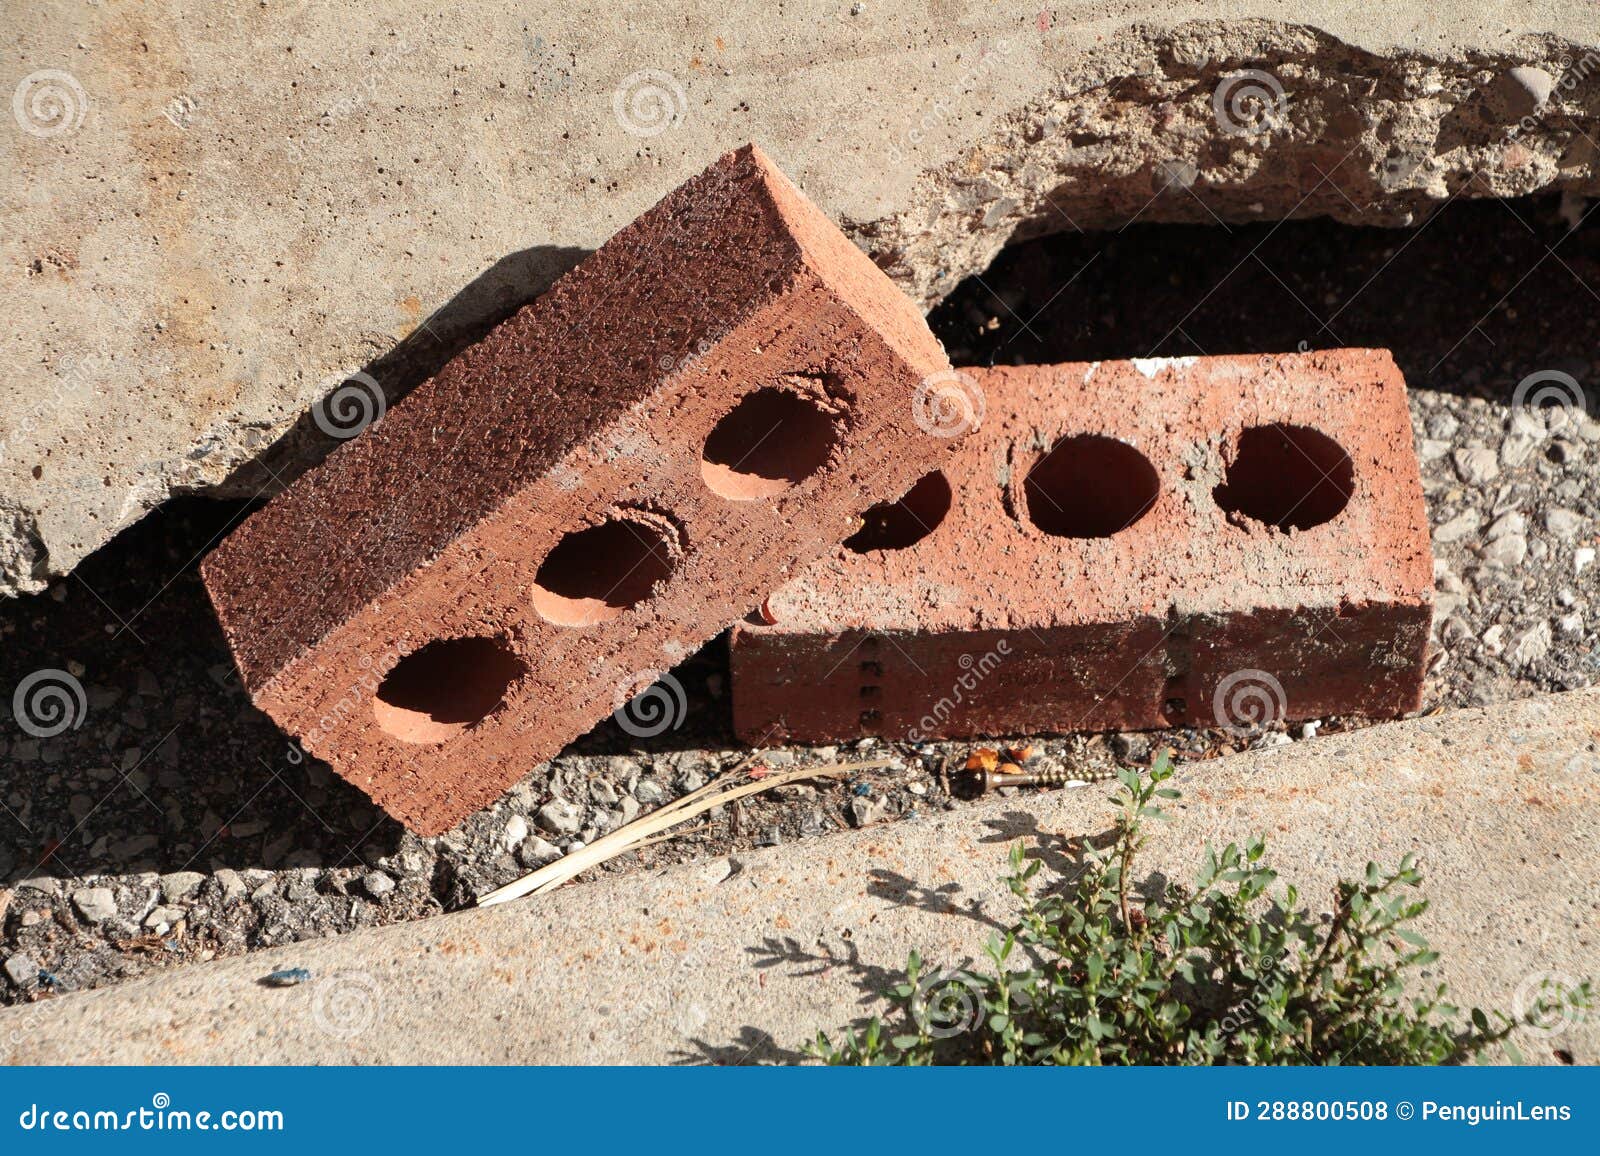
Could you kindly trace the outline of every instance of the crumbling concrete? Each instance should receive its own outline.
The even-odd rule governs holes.
[[[965,810],[655,874],[629,874],[502,906],[275,949],[0,1012],[0,1061],[19,1063],[744,1063],[787,1058],[817,1031],[861,1017],[915,947],[939,971],[978,959],[996,920],[1010,920],[1016,903],[999,879],[1009,844],[1021,839],[1052,854],[1064,838],[1105,832],[1112,818],[1101,788],[1018,795]],[[1526,1010],[1543,977],[1593,978],[1600,953],[1600,864],[1593,852],[1600,824],[1600,691],[1590,690],[1397,723],[1182,768],[1173,822],[1152,824],[1139,871],[1192,879],[1206,847],[1266,832],[1273,862],[1313,911],[1327,911],[1336,878],[1361,876],[1367,863],[1417,854],[1431,906],[1416,926],[1442,954],[1427,981],[1446,980],[1461,1006]],[[1600,1017],[1589,1015],[1517,1036],[1529,1062],[1600,1061]],[[262,985],[263,976],[293,966],[310,970],[310,981],[290,988]]]
[[[205,562],[202,572],[253,701],[414,832],[438,835],[636,696],[798,570],[843,539],[865,495],[891,496],[945,456],[954,440],[926,429],[916,401],[950,371],[942,350],[911,302],[753,146],[732,151],[631,224],[543,296],[498,327],[238,528]]]
[[[36,591],[173,492],[270,493],[333,444],[313,406],[363,369],[389,402],[439,367],[461,341],[523,303],[656,199],[738,141],[755,138],[920,302],[933,302],[1010,240],[1046,231],[1158,220],[1256,220],[1323,213],[1370,224],[1414,221],[1448,197],[1595,190],[1600,16],[1582,0],[1516,7],[1476,0],[1434,9],[1348,0],[1095,3],[1064,9],[1029,1],[941,4],[936,18],[890,4],[800,0],[775,18],[767,7],[693,1],[654,13],[577,3],[539,13],[482,0],[438,14],[390,0],[353,11],[290,3],[223,9],[184,5],[86,6],[59,1],[10,12],[14,52],[3,77],[15,120],[0,136],[4,330],[0,345],[0,592]]]
[[[729,643],[735,730],[748,743],[827,742],[877,735],[896,740],[1195,725],[1246,729],[1275,721],[1343,715],[1397,716],[1420,705],[1432,602],[1431,546],[1403,379],[1386,350],[1336,350],[1305,354],[1211,357],[961,370],[963,407],[949,418],[981,424],[943,471],[931,471],[899,502],[868,512],[862,531],[765,602],[764,619],[737,627]]]

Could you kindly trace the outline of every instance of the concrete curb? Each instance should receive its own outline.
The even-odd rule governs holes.
[[[913,946],[938,966],[958,965],[1011,913],[1011,899],[996,881],[1010,841],[1102,831],[1108,823],[1103,789],[1029,795],[748,856],[566,888],[551,896],[186,968],[151,979],[0,1012],[0,1058],[13,1063],[740,1063],[783,1058],[819,1027],[834,1027],[859,1015]],[[1155,831],[1144,868],[1189,876],[1206,844],[1268,832],[1272,858],[1317,909],[1338,876],[1417,852],[1433,904],[1421,929],[1443,954],[1439,971],[1463,1004],[1510,1008],[1519,985],[1545,971],[1579,977],[1600,973],[1600,867],[1593,854],[1600,825],[1600,689],[1393,724],[1185,768],[1176,783],[1186,792],[1173,822]],[[1600,1018],[1520,1040],[1534,1062],[1554,1062],[1558,1047],[1582,1063],[1600,1061]],[[288,989],[262,986],[261,976],[288,966],[311,969],[312,981]]]

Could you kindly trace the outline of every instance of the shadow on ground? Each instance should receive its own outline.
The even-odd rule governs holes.
[[[753,968],[759,971],[782,969],[785,980],[803,980],[843,969],[857,993],[862,1014],[850,1024],[816,1024],[837,1039],[838,1029],[849,1027],[860,1031],[872,1017],[886,1018],[893,1014],[883,996],[889,989],[905,981],[905,960],[892,960],[887,965],[867,961],[851,938],[841,938],[837,947],[823,939],[809,946],[790,936],[768,936],[746,950]],[[1070,887],[1084,868],[1087,848],[1102,850],[1115,844],[1115,828],[1083,836],[1067,836],[1041,828],[1033,814],[1017,809],[987,821],[991,833],[980,841],[986,844],[1023,844],[1027,858],[1041,860],[1049,891]],[[931,886],[885,868],[874,868],[867,893],[897,906],[912,907],[932,915],[966,919],[1003,936],[1015,923],[1010,909],[1003,916],[986,910],[979,898],[962,898],[963,886],[955,882]],[[733,1041],[721,1045],[696,1038],[690,1048],[675,1055],[678,1064],[725,1066],[798,1063],[810,1058],[802,1051],[784,1048],[768,1030],[746,1024]],[[972,958],[956,960],[927,960],[930,975],[941,975],[975,966]],[[1164,891],[1169,881],[1159,871],[1142,880],[1139,889],[1148,899]],[[1005,856],[997,854],[993,861],[997,872],[1003,869]]]
[[[1357,346],[1390,348],[1410,385],[1508,401],[1519,381],[1538,370],[1564,370],[1587,387],[1591,413],[1597,412],[1594,373],[1600,318],[1600,231],[1592,220],[1574,231],[1558,197],[1452,202],[1418,228],[1405,230],[1344,226],[1322,221],[1283,221],[1241,226],[1131,226],[1117,233],[1065,233],[1005,249],[988,271],[964,283],[929,318],[957,365],[1258,353]]]

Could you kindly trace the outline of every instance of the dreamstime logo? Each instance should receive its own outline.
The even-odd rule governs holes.
[[[1253,69],[1224,75],[1213,94],[1212,105],[1215,120],[1223,134],[1237,136],[1256,136],[1273,131],[1281,125],[1287,110],[1288,98],[1282,85],[1274,75],[1262,70]]]
[[[1590,51],[1575,62],[1567,55],[1560,56],[1555,62],[1561,73],[1552,86],[1552,93],[1540,99],[1534,111],[1523,116],[1507,129],[1507,134],[1512,140],[1539,127],[1546,118],[1552,104],[1551,96],[1556,88],[1564,94],[1570,95],[1600,68],[1600,54]]]
[[[960,654],[957,662],[961,672],[952,683],[949,692],[934,703],[907,734],[907,741],[919,742],[945,724],[960,705],[968,701],[978,687],[1011,653],[1009,639],[1002,638],[997,641],[994,647],[976,659],[969,653]]]
[[[621,681],[616,687],[613,716],[623,731],[637,738],[651,738],[681,726],[687,714],[687,697],[683,685],[671,674],[652,669],[639,672]]]
[[[1512,1006],[1514,1018],[1528,1030],[1539,1036],[1554,1037],[1581,1020],[1581,1010],[1569,1001],[1568,996],[1581,988],[1579,982],[1570,975],[1540,970],[1525,977],[1513,993]]]
[[[49,738],[80,727],[86,715],[87,703],[84,688],[72,674],[64,670],[48,668],[36,671],[24,678],[16,687],[12,702],[12,711],[18,726],[26,733],[37,738]]]
[[[986,398],[982,388],[972,376],[959,370],[952,369],[937,372],[923,379],[919,384],[913,398],[913,417],[918,427],[928,434],[943,438],[957,437],[980,426],[985,412]]]
[[[55,376],[51,378],[46,386],[31,391],[29,408],[19,413],[14,411],[8,415],[12,426],[0,440],[0,462],[7,456],[9,438],[20,442],[34,434],[41,418],[57,419],[84,394],[96,392],[98,384],[110,373],[112,359],[98,350],[76,358],[63,358]],[[14,377],[23,373],[19,364],[8,368]]]
[[[925,977],[919,981],[911,998],[911,1012],[932,1038],[945,1039],[970,1031],[978,1025],[983,1013],[982,989],[979,981],[965,972],[955,971]]]
[[[386,412],[387,402],[383,389],[370,374],[358,372],[333,374],[324,380],[319,391],[323,395],[313,408],[313,421],[325,435],[341,440],[353,437],[382,420]]]
[[[398,650],[391,648],[378,655],[363,652],[358,661],[360,673],[344,692],[313,725],[302,731],[298,740],[289,742],[287,758],[290,763],[299,766],[305,759],[307,750],[315,749],[325,756],[332,754],[336,737],[379,689],[383,680],[403,657]]]
[[[22,79],[14,90],[12,104],[14,118],[25,132],[38,137],[50,137],[73,131],[81,126],[87,113],[89,100],[85,90],[73,75],[63,70],[43,69],[32,73]]]
[[[1247,996],[1228,1008],[1221,1020],[1213,1025],[1212,1032],[1213,1039],[1230,1037],[1240,1030],[1248,1020],[1254,1019],[1259,1013],[1259,1004],[1252,998]],[[1254,962],[1254,969],[1258,976],[1257,991],[1267,980],[1278,978],[1284,970],[1291,953],[1286,949],[1275,956],[1266,954]]]
[[[695,340],[687,351],[680,355],[666,352],[659,355],[657,361],[658,367],[665,373],[676,373],[686,371],[694,366],[715,349],[730,331],[727,326],[720,326],[706,335]]]
[[[1270,673],[1256,669],[1245,669],[1230,674],[1217,685],[1213,700],[1214,717],[1219,727],[1238,736],[1249,735],[1266,724],[1284,718],[1286,713],[1286,695],[1280,682]]]
[[[375,1025],[382,1015],[378,984],[369,974],[357,972],[341,972],[330,976],[315,985],[312,1003],[312,1017],[319,1030],[338,1039],[349,1040],[361,1035]]]
[[[1573,376],[1557,370],[1545,370],[1530,374],[1522,379],[1514,389],[1511,408],[1513,412],[1526,411],[1531,416],[1536,417],[1547,432],[1558,432],[1570,426],[1575,427],[1587,411],[1584,389]]]
[[[975,56],[965,57],[971,61],[958,75],[952,76],[939,95],[916,107],[914,121],[903,129],[888,147],[886,158],[889,164],[899,166],[908,159],[908,150],[918,148],[927,134],[941,128],[960,115],[961,108],[979,92],[990,75],[999,72],[1008,59],[1013,47],[1007,39],[999,39],[993,45],[982,48]]]
[[[625,76],[613,93],[612,104],[617,123],[629,134],[642,137],[656,136],[682,123],[686,113],[687,99],[684,89],[675,76],[663,70],[644,69]]]
[[[47,999],[31,1004],[32,1010],[26,1019],[10,1021],[9,1031],[0,1036],[0,1064],[17,1064],[23,1062],[20,1052],[25,1043],[48,1038],[55,1026],[53,1020],[60,1015],[61,1000]]]
[[[361,63],[352,65],[338,74],[341,78],[359,72],[350,87],[343,91],[313,122],[314,131],[302,140],[290,139],[287,143],[287,154],[293,163],[302,163],[307,159],[311,150],[319,144],[316,132],[330,132],[365,109],[375,106],[389,74],[399,69],[403,59],[415,51],[415,46],[403,35],[380,54],[369,52],[360,58]]]

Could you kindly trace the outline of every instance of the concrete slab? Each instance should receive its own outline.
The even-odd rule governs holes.
[[[1027,795],[803,845],[651,875],[631,874],[489,909],[282,948],[0,1012],[0,1058],[15,1063],[749,1062],[788,1057],[814,1030],[851,1020],[916,946],[937,966],[955,966],[972,956],[1013,901],[996,882],[1009,842],[1101,832],[1109,820],[1102,789]],[[1420,928],[1444,954],[1438,970],[1463,1002],[1510,1008],[1519,989],[1545,973],[1600,976],[1600,867],[1593,854],[1600,828],[1600,689],[1403,722],[1185,768],[1177,783],[1186,793],[1172,823],[1155,829],[1144,868],[1187,876],[1196,868],[1204,845],[1266,831],[1275,861],[1314,905],[1367,862],[1419,854],[1433,905]],[[1554,1062],[1557,1047],[1581,1063],[1600,1061],[1600,1017],[1520,1041],[1531,1061]],[[270,971],[309,968],[310,981],[281,989],[260,983]]]
[[[167,3],[108,7],[47,0],[10,11],[13,50],[0,77],[14,117],[0,134],[0,306],[11,321],[0,338],[0,592],[37,591],[172,493],[267,493],[334,443],[351,396],[330,413],[311,408],[357,370],[369,415],[441,365],[458,343],[533,295],[633,217],[728,148],[754,138],[922,304],[937,299],[1014,237],[1142,220],[1254,220],[1322,214],[1373,224],[1410,222],[1449,197],[1595,189],[1600,14],[1581,0],[1516,5],[1467,0],[1442,11],[1353,0],[1083,2],[945,0],[925,6],[797,0],[775,17],[767,4],[691,0],[654,12],[581,2],[538,11],[490,0],[435,11],[391,0],[350,8],[286,0],[238,8]]]

